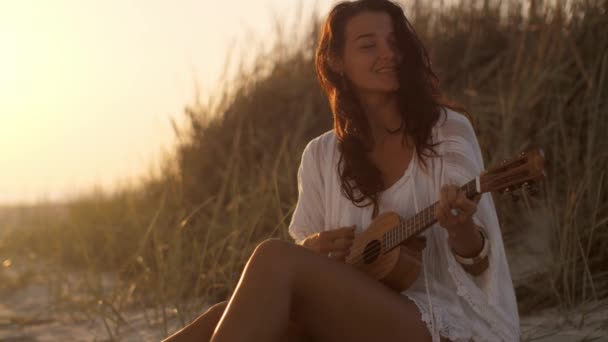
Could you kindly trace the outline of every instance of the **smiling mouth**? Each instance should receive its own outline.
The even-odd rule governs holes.
[[[398,72],[396,67],[385,67],[380,69],[379,69],[374,72],[381,74],[394,73]]]

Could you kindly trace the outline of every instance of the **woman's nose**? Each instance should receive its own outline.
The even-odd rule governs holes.
[[[381,49],[380,54],[380,58],[389,60],[396,61],[397,57],[397,52],[395,48],[392,44],[387,43],[389,42],[384,42],[386,43],[381,44]]]

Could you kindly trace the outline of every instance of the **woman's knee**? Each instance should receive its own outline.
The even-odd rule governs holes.
[[[276,238],[269,238],[257,245],[252,254],[249,262],[258,264],[266,269],[274,269],[278,267],[285,266],[288,259],[289,249],[294,247],[289,242]]]
[[[279,256],[284,252],[286,248],[289,248],[290,243],[284,240],[276,238],[268,238],[259,243],[253,251],[253,255],[258,254],[269,254],[272,256]]]
[[[228,301],[221,301],[223,302],[219,302],[213,305],[206,310],[204,314],[206,315],[208,314],[213,315],[217,315],[219,314],[221,316],[225,310],[226,307],[228,303]]]

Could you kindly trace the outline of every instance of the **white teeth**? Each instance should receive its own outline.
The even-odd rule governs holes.
[[[379,73],[383,73],[394,72],[395,70],[395,68],[383,68],[377,71]]]

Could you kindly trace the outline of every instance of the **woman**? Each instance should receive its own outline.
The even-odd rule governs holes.
[[[490,194],[468,199],[457,188],[481,173],[484,167],[479,145],[469,120],[443,103],[427,53],[398,5],[386,0],[360,0],[336,5],[327,18],[316,54],[317,74],[322,87],[328,96],[334,116],[334,129],[312,140],[305,148],[298,173],[299,199],[288,229],[296,244],[274,239],[263,241],[253,252],[229,301],[217,304],[167,341],[295,341],[300,336],[308,336],[317,341],[512,341],[519,340],[519,321],[516,302],[494,205]],[[438,222],[406,246],[422,256],[422,271],[414,283],[400,294],[344,262],[356,233],[365,230],[377,214],[391,210],[406,218],[439,200],[435,213]]]

